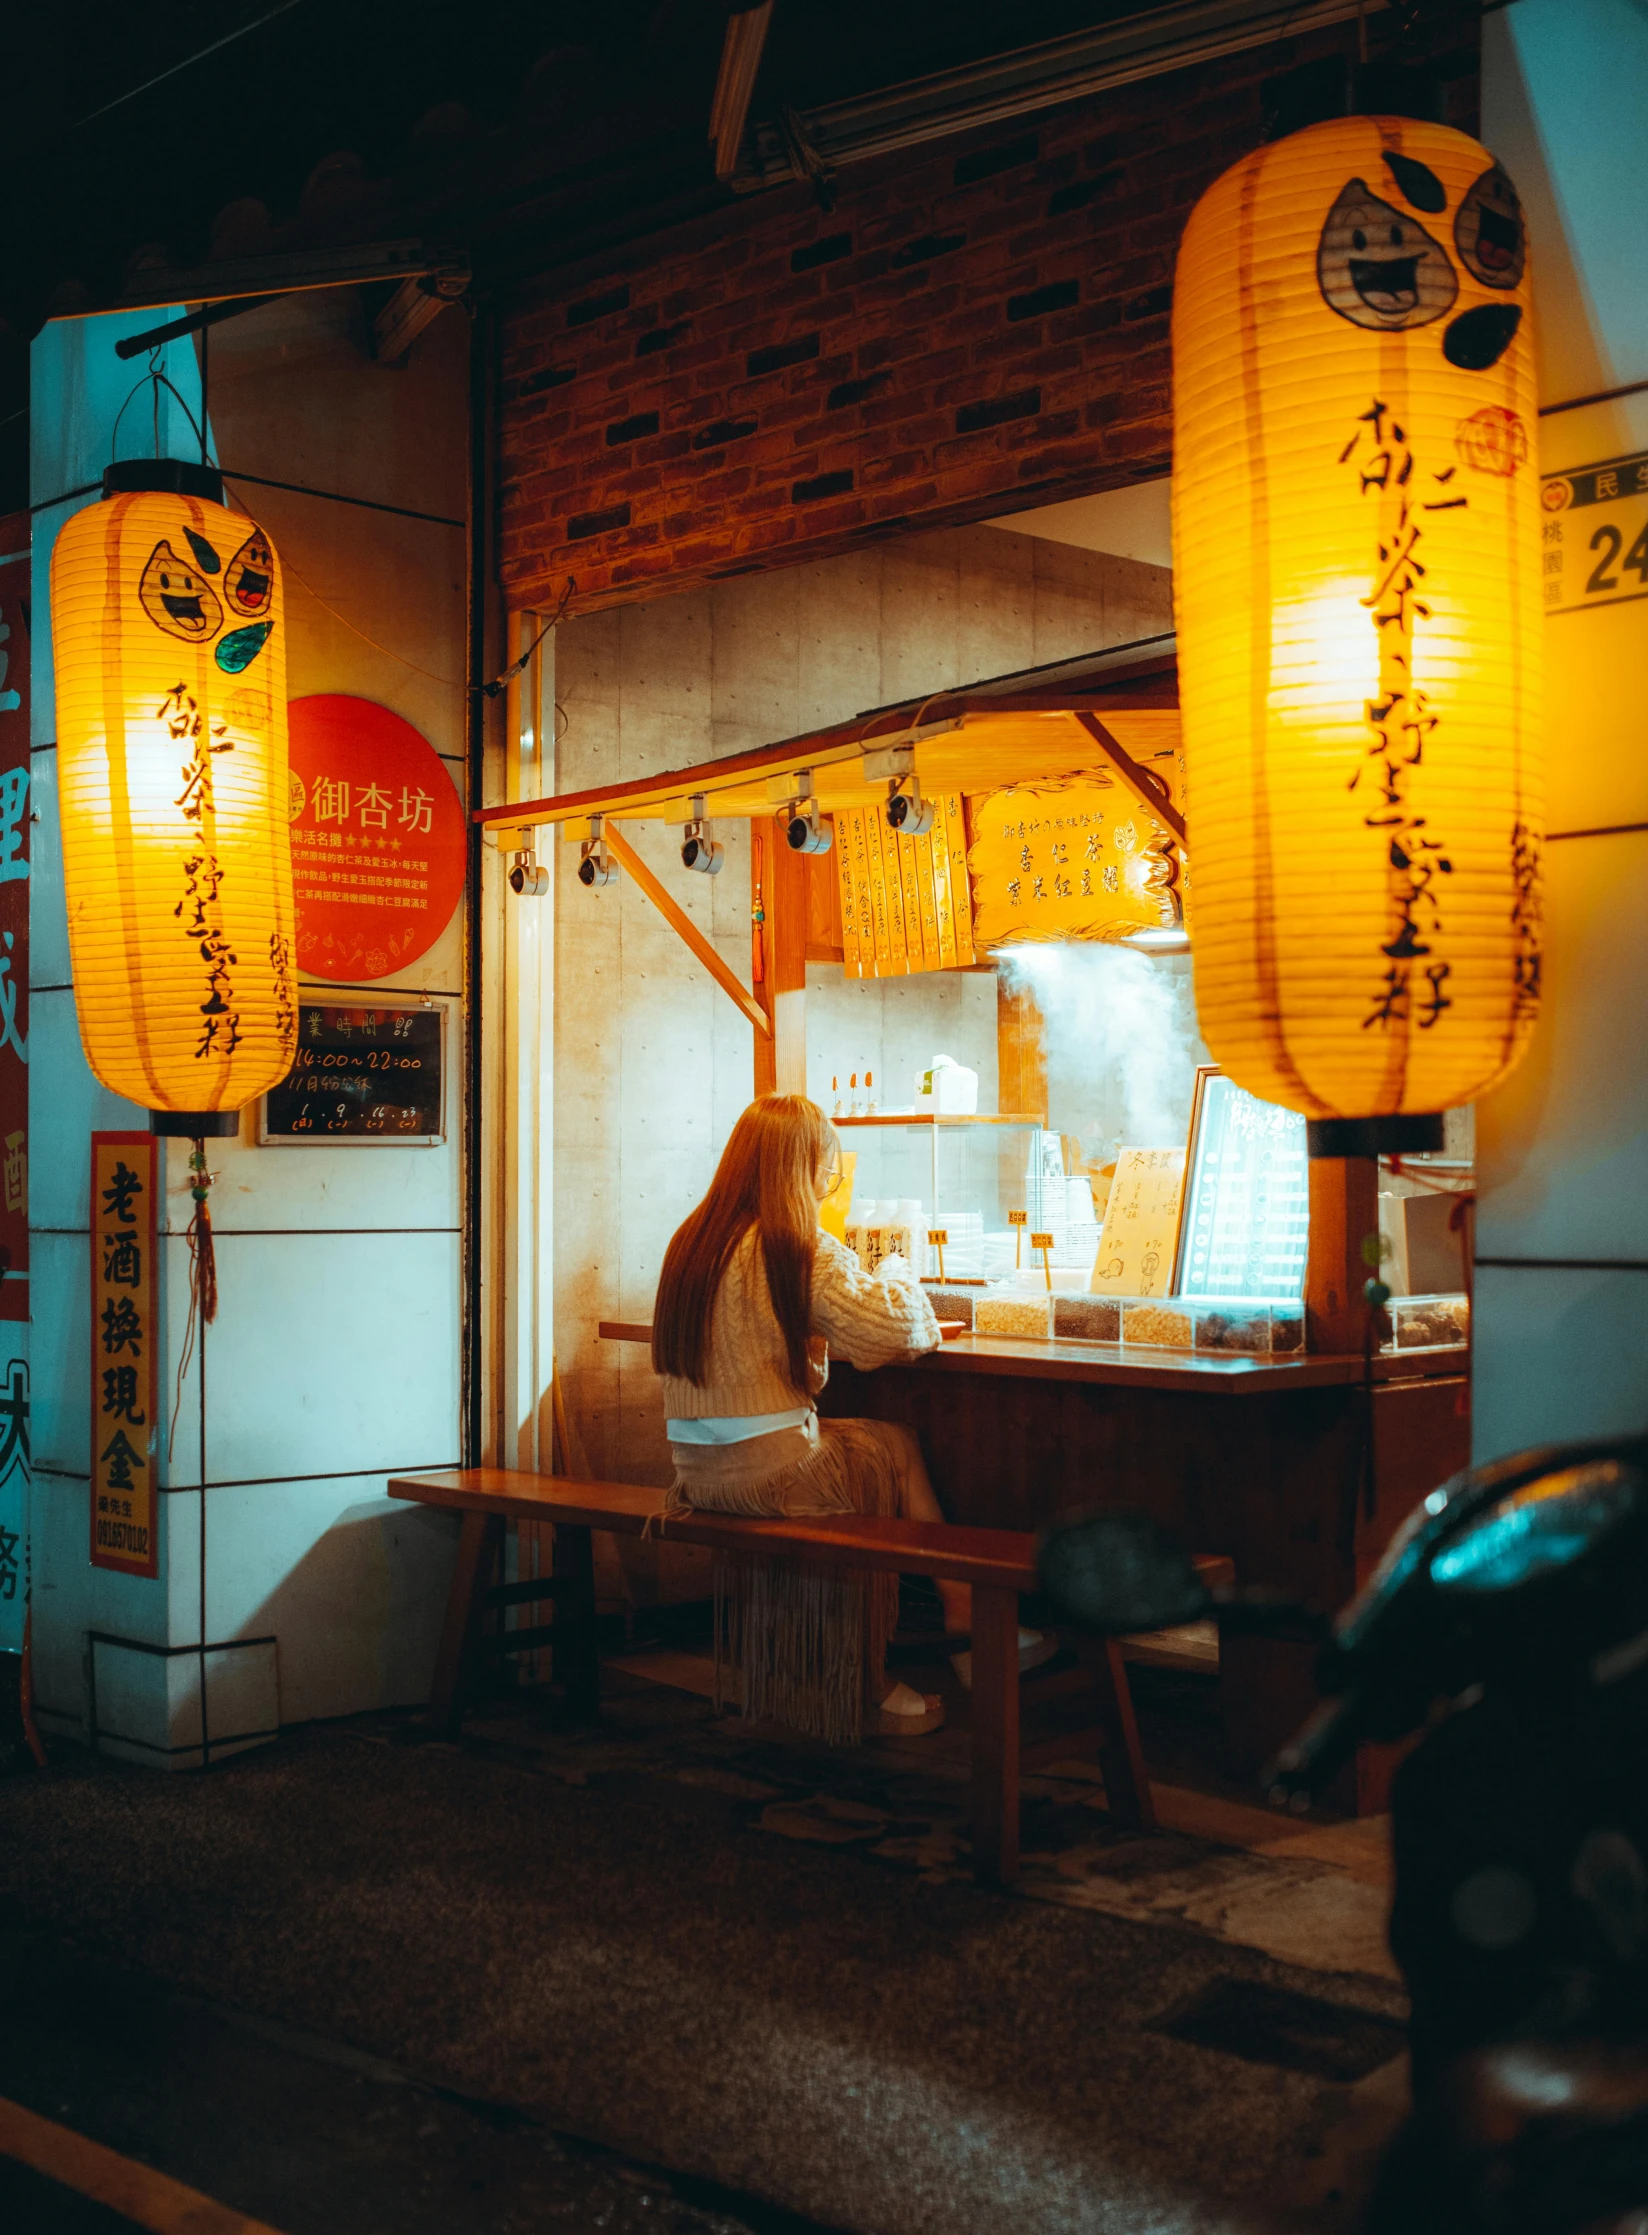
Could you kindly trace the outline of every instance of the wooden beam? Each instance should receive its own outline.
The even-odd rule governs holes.
[[[1171,832],[1181,847],[1186,847],[1186,826],[1183,817],[1143,767],[1128,754],[1095,713],[1078,708],[1074,717],[1101,747],[1125,787],[1142,807]]]
[[[599,814],[622,815],[701,792],[712,795],[753,779],[854,760],[877,743],[906,736],[912,727],[977,714],[1080,712],[1083,700],[1102,698],[1110,712],[1177,706],[1173,658],[1155,652],[1143,660],[1115,662],[1115,655],[1093,654],[1089,672],[1059,680],[1040,670],[869,711],[853,719],[739,753],[642,778],[529,801],[472,809],[470,818],[479,825],[521,823],[542,827]],[[1160,800],[1153,789],[1142,797],[1147,805]],[[1086,663],[1059,663],[1060,672]]]
[[[1309,1165],[1309,1241],[1304,1295],[1307,1348],[1336,1355],[1356,1354],[1362,1350],[1365,1328],[1363,1289],[1371,1270],[1362,1256],[1363,1241],[1378,1230],[1378,1166],[1376,1158],[1312,1159]]]
[[[769,1023],[766,1038],[758,1036],[753,1045],[752,1093],[755,1099],[776,1092],[776,1044],[773,1032],[774,1003],[773,992],[772,856],[775,842],[774,825],[769,818],[752,819],[750,823],[750,862],[752,929],[752,970],[757,981],[756,993]]]
[[[771,1029],[765,1011],[644,862],[621,835],[616,825],[608,819],[602,829],[608,851],[652,902],[691,951],[752,1024],[758,1035],[771,1036]]]
[[[776,818],[765,816],[751,822],[751,883],[760,887],[763,918],[761,929],[763,968],[759,997],[770,1020],[770,1039],[755,1043],[754,1096],[774,1093],[806,1095],[806,957],[809,910],[808,858],[789,849]]]
[[[729,181],[737,168],[749,107],[759,69],[772,11],[772,0],[759,0],[759,5],[738,7],[728,15],[708,134],[715,147],[715,172],[718,180]]]
[[[773,1020],[774,1092],[805,1096],[807,1089],[806,1042],[806,948],[809,907],[807,857],[790,848],[775,821],[767,826],[773,835],[767,850],[770,869],[766,902],[769,964],[768,989]]]

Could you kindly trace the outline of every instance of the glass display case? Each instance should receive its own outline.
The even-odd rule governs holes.
[[[1053,1234],[1052,1262],[1079,1264],[1085,1278],[1099,1235],[1088,1178],[1065,1173],[1061,1140],[1034,1115],[899,1115],[835,1118],[842,1149],[855,1157],[852,1202],[847,1215],[848,1240],[867,1229],[910,1229],[915,1248],[910,1260],[924,1277],[939,1277],[939,1248],[926,1244],[929,1231],[944,1232],[942,1276],[972,1282],[1001,1278],[1032,1264],[1031,1233]],[[854,1245],[868,1262],[887,1252],[866,1237]]]

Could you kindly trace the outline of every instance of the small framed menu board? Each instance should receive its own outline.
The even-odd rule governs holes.
[[[1089,1290],[1094,1293],[1147,1298],[1168,1293],[1175,1258],[1175,1238],[1180,1226],[1186,1155],[1183,1149],[1123,1148],[1118,1155]]]
[[[444,1140],[444,1006],[305,1000],[300,1005],[297,1053],[291,1071],[260,1103],[258,1138],[263,1145],[432,1145]]]
[[[1255,1099],[1213,1065],[1197,1071],[1190,1129],[1186,1181],[1179,1230],[1173,1293],[1181,1296],[1293,1302],[1302,1295],[1309,1235],[1309,1195],[1306,1122],[1302,1115]]]

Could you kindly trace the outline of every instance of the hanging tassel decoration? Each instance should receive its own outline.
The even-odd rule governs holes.
[[[762,841],[758,835],[754,841],[754,890],[751,916],[752,926],[752,982],[759,987],[764,981],[764,936],[765,914],[763,902],[763,882],[764,854]]]
[[[189,1163],[191,1197],[195,1206],[186,1234],[190,1255],[190,1299],[183,1340],[179,1349],[167,1443],[168,1452],[175,1450],[178,1419],[186,1378],[193,1359],[200,1328],[215,1321],[218,1299],[215,1254],[208,1199],[213,1176],[206,1167],[204,1138],[194,1138]]]
[[[190,1191],[195,1207],[188,1231],[191,1260],[191,1313],[197,1311],[201,1322],[208,1325],[215,1320],[218,1300],[214,1242],[208,1200],[212,1177],[206,1167],[204,1139],[194,1140],[190,1163],[192,1177]]]

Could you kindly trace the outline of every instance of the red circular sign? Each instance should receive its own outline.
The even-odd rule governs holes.
[[[463,889],[466,858],[465,817],[451,777],[427,740],[405,720],[379,704],[343,694],[318,694],[290,702],[291,828],[298,969],[306,975],[347,982],[375,980],[405,968],[430,948],[444,931]]]

